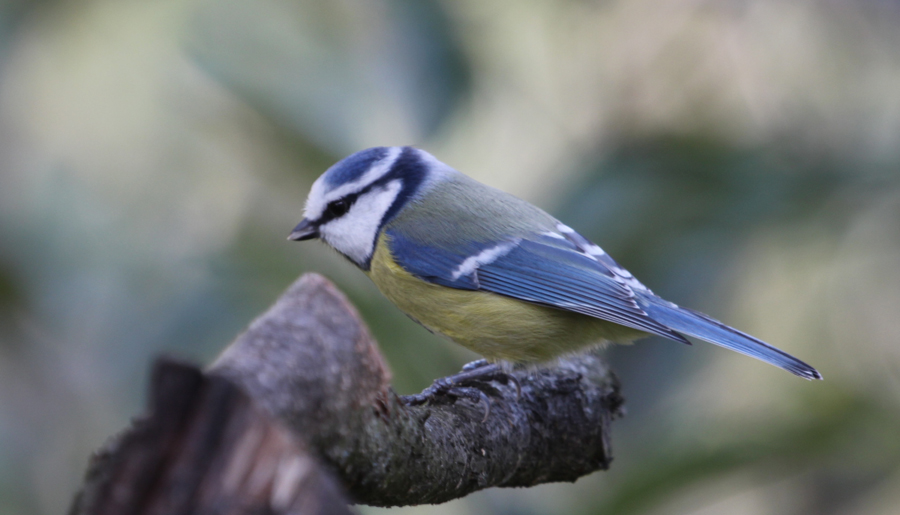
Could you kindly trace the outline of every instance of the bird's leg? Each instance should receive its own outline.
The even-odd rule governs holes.
[[[480,381],[485,382],[492,380],[495,380],[505,385],[511,383],[516,387],[516,401],[521,397],[521,385],[516,377],[509,373],[505,372],[503,368],[501,368],[496,372],[490,372],[490,377],[481,378]],[[487,359],[479,359],[463,365],[462,370],[464,372],[468,372],[481,369],[492,364]]]
[[[491,363],[486,359],[479,359],[474,361],[467,363],[462,367],[462,371],[466,372],[481,368],[489,365]]]
[[[420,393],[403,397],[404,402],[409,405],[420,405],[447,394],[453,389],[465,388],[475,386],[482,386],[491,381],[506,375],[498,365],[486,363],[468,370],[464,367],[462,372],[450,376],[437,379],[427,388]]]
[[[484,402],[486,405],[485,420],[490,412],[490,401],[483,389],[490,388],[489,393],[496,391],[487,384],[495,380],[503,384],[513,383],[516,388],[517,400],[521,393],[521,388],[517,379],[504,371],[500,365],[490,363],[483,359],[466,364],[460,373],[435,380],[433,384],[420,393],[402,397],[403,402],[408,405],[419,405],[436,400],[442,396],[449,396],[455,398],[466,398],[475,402]]]

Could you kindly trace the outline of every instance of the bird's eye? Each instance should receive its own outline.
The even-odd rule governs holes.
[[[342,216],[348,212],[350,207],[350,202],[345,199],[338,199],[328,204],[327,208],[325,213],[327,217],[331,219],[336,218]]]

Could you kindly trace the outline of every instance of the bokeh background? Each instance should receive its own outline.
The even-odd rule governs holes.
[[[351,296],[380,340],[401,392],[410,394],[473,357],[416,326],[380,296],[364,275],[321,245],[286,242],[312,181],[335,160],[372,145],[416,144],[469,175],[540,205],[600,244],[658,293],[678,303],[695,307],[774,343],[820,368],[826,381],[813,383],[704,343],[688,347],[653,339],[608,352],[624,386],[629,415],[615,424],[613,467],[570,484],[482,492],[445,505],[401,509],[396,513],[461,514],[900,514],[900,3],[895,1],[667,0],[331,0],[6,0],[0,3],[0,515],[64,513],[92,451],[141,411],[148,366],[162,352],[206,363],[303,271],[323,272]]]

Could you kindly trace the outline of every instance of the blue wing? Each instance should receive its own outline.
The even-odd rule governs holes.
[[[419,244],[388,228],[387,232],[394,259],[406,270],[424,280],[452,288],[487,291],[533,303],[584,314],[689,344],[683,336],[651,318],[638,304],[633,289],[608,266],[595,258],[580,251],[576,245],[562,236],[553,237],[537,234],[527,239],[522,238],[488,244],[468,244],[453,251]]]
[[[770,363],[806,379],[821,379],[819,372],[804,362],[752,336],[730,327],[702,313],[680,307],[656,296],[598,247],[565,226],[560,225],[561,233],[545,233],[485,244],[468,243],[452,250],[420,244],[394,231],[387,230],[394,259],[409,272],[424,280],[452,288],[487,291],[538,304],[584,314],[689,344],[683,333]]]

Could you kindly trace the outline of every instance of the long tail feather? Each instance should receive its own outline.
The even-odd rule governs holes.
[[[730,327],[702,313],[685,308],[671,306],[661,298],[642,298],[641,306],[651,318],[680,333],[698,338],[752,357],[779,367],[805,379],[822,379],[821,375],[816,369],[804,362],[752,336]]]

